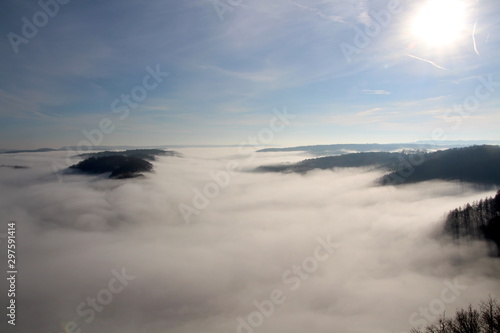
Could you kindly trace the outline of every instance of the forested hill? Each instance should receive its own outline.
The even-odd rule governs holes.
[[[287,173],[291,172],[304,173],[316,169],[329,169],[341,167],[361,167],[372,166],[386,169],[390,172],[380,179],[380,185],[393,185],[431,180],[453,180],[488,185],[500,185],[500,146],[483,145],[461,148],[457,148],[429,153],[399,153],[377,152],[354,153],[337,156],[331,156],[305,160],[294,164],[271,165],[258,167],[255,171],[260,172],[282,172]]]
[[[140,176],[142,172],[151,172],[154,166],[148,161],[154,161],[157,155],[166,156],[180,156],[177,152],[154,149],[135,149],[137,150],[115,151],[108,151],[78,155],[81,157],[87,157],[86,159],[70,167],[70,169],[77,170],[84,173],[91,174],[99,174],[110,173],[108,178],[120,179]]]
[[[462,207],[450,211],[446,219],[444,228],[446,233],[450,234],[455,239],[486,239],[496,244],[496,255],[500,257],[500,189],[495,197],[480,200],[471,204],[469,203]]]
[[[123,156],[134,157],[152,161],[156,160],[156,156],[181,156],[178,152],[173,151],[169,151],[158,149],[131,149],[133,150],[117,151],[105,151],[93,153],[80,154],[79,156],[84,158],[93,157],[116,156]]]
[[[148,172],[152,170],[153,166],[151,163],[140,158],[120,155],[111,156],[90,157],[70,167],[71,169],[75,169],[88,174],[102,174],[110,172],[109,178],[119,179],[136,177],[140,175],[140,172]]]
[[[424,154],[421,159],[422,163],[411,165],[407,165],[404,170],[396,170],[382,178],[381,184],[391,184],[412,183],[430,180],[454,180],[479,184],[492,185],[500,185],[500,146],[483,145],[460,148],[456,148]]]
[[[382,166],[391,169],[397,169],[400,158],[407,154],[384,152],[362,152],[360,153],[353,153],[336,156],[332,156],[309,159],[293,164],[287,164],[263,166],[258,167],[255,171],[262,172],[279,172],[290,173],[288,172],[304,173],[316,169],[325,169],[353,167],[377,166]]]

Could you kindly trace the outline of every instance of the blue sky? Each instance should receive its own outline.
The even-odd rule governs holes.
[[[61,0],[55,13],[54,0],[43,1],[52,12],[47,15],[38,1],[17,1],[5,0],[0,11],[0,29],[3,36],[0,43],[0,148],[26,148],[74,146],[86,137],[81,132],[98,129],[102,119],[110,119],[114,130],[103,134],[101,145],[239,144],[268,126],[274,109],[285,110],[295,116],[283,132],[276,133],[271,144],[284,145],[365,142],[407,142],[432,139],[436,130],[442,134],[433,139],[500,140],[500,57],[500,3],[495,0],[440,0],[444,5],[425,13],[424,25],[413,22],[437,1],[403,1],[353,0],[348,1],[302,0],[140,1],[136,0],[96,1]],[[112,109],[113,102],[134,90],[148,93],[122,120]],[[147,67],[169,73],[154,89],[144,90],[143,80],[148,74]],[[390,13],[390,22],[377,19],[379,13]],[[26,20],[35,25],[36,33],[24,27]],[[458,15],[457,7],[463,8],[465,15]],[[13,41],[13,34],[26,39]],[[432,33],[423,31],[426,26],[432,28]]]

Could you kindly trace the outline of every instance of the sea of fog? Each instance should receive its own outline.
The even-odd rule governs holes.
[[[367,169],[346,169],[315,171],[305,174],[253,173],[251,168],[265,164],[299,161],[309,156],[296,152],[254,154],[252,149],[222,148],[178,149],[184,157],[160,157],[153,163],[155,171],[142,178],[111,180],[101,176],[54,175],[52,163],[67,164],[65,152],[6,154],[0,155],[0,165],[24,165],[28,169],[0,168],[1,255],[6,258],[6,222],[16,221],[17,261],[18,270],[16,291],[17,319],[15,328],[2,319],[0,326],[2,332],[103,332],[248,333],[314,333],[408,332],[412,326],[429,324],[443,311],[450,315],[457,309],[500,294],[500,259],[487,256],[487,246],[480,241],[459,245],[439,235],[445,214],[453,208],[494,194],[495,190],[479,190],[464,184],[444,182],[429,182],[404,186],[377,186],[375,182],[384,172]],[[6,294],[7,282],[2,278],[1,292]],[[8,270],[2,258],[1,270]],[[3,310],[8,305],[3,296]]]

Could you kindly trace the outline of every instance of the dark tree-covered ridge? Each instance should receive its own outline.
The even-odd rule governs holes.
[[[417,165],[411,165],[409,171],[405,172],[404,177],[397,177],[401,170],[396,170],[382,178],[381,183],[383,184],[406,183],[413,183],[430,180],[452,180],[497,186],[500,185],[500,146],[484,145],[461,148],[456,148],[424,154],[422,157],[422,163]]]
[[[90,157],[70,167],[70,168],[82,171],[83,172],[91,174],[101,174],[110,172],[109,178],[113,178],[117,179],[137,177],[142,172],[148,172],[152,170],[153,166],[150,162],[144,160],[136,157],[131,156],[115,155],[117,156],[112,156]]]
[[[132,149],[134,150],[116,151],[107,151],[82,154],[77,156],[87,158],[69,168],[92,174],[100,174],[110,172],[110,178],[120,179],[125,178],[139,177],[141,172],[151,172],[154,166],[149,161],[155,161],[157,156],[182,156],[174,151],[167,151],[159,149]]]
[[[115,156],[124,156],[135,157],[151,161],[154,161],[156,158],[156,156],[180,156],[180,154],[174,151],[167,151],[159,149],[132,149],[134,150],[116,151],[105,151],[93,153],[88,153],[77,155],[80,157],[88,158],[89,157],[94,157]]]
[[[289,172],[304,173],[316,169],[325,169],[355,167],[378,166],[386,167],[392,169],[396,169],[401,157],[405,155],[401,153],[379,152],[363,152],[359,153],[346,154],[338,156],[332,156],[309,159],[293,164],[272,165],[266,166],[260,166],[255,170],[259,172],[278,172],[291,173]]]
[[[407,153],[373,152],[354,153],[337,156],[331,156],[305,160],[294,164],[271,165],[258,167],[254,171],[263,172],[280,172],[287,173],[291,172],[304,173],[316,169],[330,169],[340,167],[361,167],[372,166],[386,169],[390,172],[378,180],[381,185],[393,185],[433,180],[447,180],[467,182],[485,185],[500,186],[500,146],[483,145],[461,148],[456,148],[428,153],[422,152]]]

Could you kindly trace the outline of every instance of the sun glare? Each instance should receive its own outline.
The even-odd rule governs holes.
[[[419,9],[411,24],[411,28],[412,34],[418,38],[422,42],[434,47],[438,47],[447,46],[454,43],[462,37],[466,35],[466,19],[467,9],[464,1],[458,0],[429,0]]]

